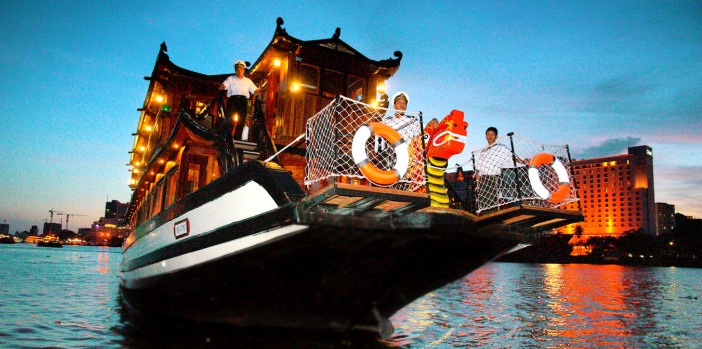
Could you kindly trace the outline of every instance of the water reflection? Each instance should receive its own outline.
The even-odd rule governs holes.
[[[195,348],[205,347],[218,348],[454,348],[571,348],[625,347],[630,348],[697,348],[702,341],[699,330],[702,326],[702,269],[672,268],[644,268],[615,266],[490,263],[464,278],[420,298],[391,318],[397,330],[388,341],[379,341],[376,334],[363,332],[342,334],[268,329],[233,328],[226,325],[201,323],[176,319],[137,316],[125,309],[119,293],[117,269],[121,260],[121,249],[80,246],[67,246],[62,249],[46,249],[24,244],[0,246],[0,348],[46,347],[146,348],[150,347]]]
[[[100,246],[98,249],[98,253],[97,257],[98,257],[97,270],[98,274],[107,275],[110,273],[110,251],[108,247]]]
[[[640,268],[612,265],[577,265],[492,263],[475,271],[462,280],[437,291],[415,302],[392,318],[397,330],[390,346],[414,348],[435,347],[487,347],[531,348],[672,347],[687,347],[687,338],[701,340],[693,326],[676,320],[681,300],[676,293],[676,289],[696,287],[684,283],[667,268]],[[688,310],[682,317],[699,326],[702,312],[699,308]],[[668,326],[672,321],[681,331],[670,331]],[[694,278],[700,279],[700,270],[693,270]],[[681,299],[691,302],[698,302],[693,297]]]

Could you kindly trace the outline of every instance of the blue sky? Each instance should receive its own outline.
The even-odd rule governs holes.
[[[231,73],[234,59],[255,61],[272,37],[277,17],[283,17],[289,34],[304,40],[329,38],[339,26],[342,40],[374,60],[390,58],[397,49],[405,54],[398,72],[388,83],[390,94],[402,89],[411,95],[410,110],[421,110],[425,116],[441,118],[453,109],[463,110],[470,125],[466,153],[485,145],[484,130],[490,126],[547,144],[568,144],[575,159],[624,154],[628,146],[645,144],[653,148],[656,201],[674,204],[679,212],[702,219],[702,1],[639,2],[583,1],[409,1],[397,2],[359,1],[340,4],[330,1],[222,2],[58,1],[0,1],[0,170],[0,221],[6,220],[12,232],[42,224],[50,209],[87,216],[71,217],[69,229],[85,228],[104,214],[105,200],[129,201],[128,155],[148,83],[143,77],[151,74],[160,43],[166,41],[171,59],[183,68],[207,74]],[[466,155],[449,160],[453,163],[466,161]]]

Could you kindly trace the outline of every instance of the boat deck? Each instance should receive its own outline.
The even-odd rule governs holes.
[[[475,222],[478,227],[499,224],[520,228],[543,230],[547,230],[584,220],[583,215],[580,211],[575,211],[526,205],[515,205],[479,215],[465,211],[453,209],[439,209],[430,207],[430,199],[428,194],[383,188],[340,183],[334,183],[324,188],[303,200],[306,210],[321,210],[330,213],[360,217],[367,216],[401,216],[417,211],[429,213],[435,211],[450,211],[455,214],[463,216]]]
[[[428,194],[376,187],[364,186],[342,183],[335,183],[325,187],[315,194],[304,199],[307,209],[323,209],[330,213],[354,215],[392,215],[401,216],[429,206],[430,200]]]

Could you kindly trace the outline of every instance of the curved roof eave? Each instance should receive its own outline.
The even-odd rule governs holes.
[[[153,75],[156,75],[157,71],[158,63],[163,64],[167,66],[170,74],[177,74],[198,79],[207,79],[217,81],[224,79],[231,74],[223,74],[209,75],[200,73],[183,68],[177,65],[171,61],[169,56],[162,49],[159,53]]]
[[[396,58],[390,58],[378,61],[371,59],[362,54],[344,41],[340,39],[340,28],[337,28],[335,34],[330,39],[309,40],[307,41],[296,38],[287,33],[286,29],[282,28],[284,22],[282,18],[278,17],[276,22],[277,26],[273,37],[267,47],[257,59],[252,66],[252,71],[256,70],[258,66],[264,59],[266,55],[280,39],[286,40],[295,46],[310,46],[325,47],[324,44],[343,45],[343,49],[350,51],[351,54],[360,58],[370,64],[382,68],[388,69],[391,73],[390,75],[394,74],[399,67],[403,55],[400,50],[393,53]]]

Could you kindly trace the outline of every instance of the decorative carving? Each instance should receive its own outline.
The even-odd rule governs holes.
[[[382,60],[378,62],[381,66],[384,66],[396,63],[400,61],[402,59],[403,55],[401,51],[395,51],[394,53],[395,59],[391,58],[385,59],[387,60]]]

